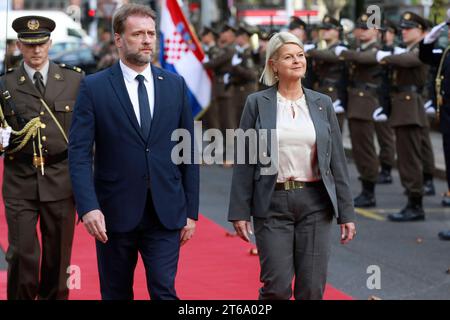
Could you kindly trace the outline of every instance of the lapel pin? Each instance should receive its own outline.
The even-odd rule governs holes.
[[[57,72],[54,76],[55,79],[60,80],[61,79],[61,75],[58,73]]]
[[[159,81],[160,80],[163,80],[163,77],[162,76],[158,76]]]

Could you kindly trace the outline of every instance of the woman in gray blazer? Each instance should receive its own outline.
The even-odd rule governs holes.
[[[262,287],[259,292],[259,299],[290,299],[292,295],[292,281],[295,275],[294,294],[295,299],[322,299],[325,287],[330,248],[331,227],[334,214],[341,229],[341,243],[345,244],[352,240],[356,233],[354,208],[349,183],[348,171],[338,123],[330,97],[302,87],[301,83],[306,71],[306,61],[302,43],[291,33],[281,32],[274,35],[268,43],[265,68],[261,79],[271,88],[248,95],[239,127],[246,133],[244,161],[238,152],[233,173],[228,220],[232,222],[237,234],[247,242],[252,233],[250,220],[253,216],[255,236],[260,259]],[[252,135],[257,139],[250,139]]]

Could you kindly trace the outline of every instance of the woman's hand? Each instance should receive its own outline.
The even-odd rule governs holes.
[[[237,221],[233,221],[233,226],[237,233],[237,235],[245,241],[250,243],[249,234],[252,235],[253,233],[251,226],[251,223],[248,221],[243,220],[239,220]]]
[[[340,225],[341,231],[341,244],[346,244],[352,240],[355,237],[356,233],[356,228],[354,223],[353,222],[349,222],[349,223],[342,224]]]

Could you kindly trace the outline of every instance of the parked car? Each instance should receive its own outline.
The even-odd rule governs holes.
[[[76,66],[80,68],[87,74],[95,73],[97,70],[97,62],[93,54],[92,50],[88,47],[83,47],[76,49],[62,52],[52,58],[53,61],[57,63],[64,63],[68,65]]]

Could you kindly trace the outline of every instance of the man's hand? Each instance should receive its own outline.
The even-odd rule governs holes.
[[[188,218],[187,219],[187,223],[185,227],[181,230],[180,241],[180,245],[182,246],[190,239],[191,239],[194,234],[195,230],[196,224],[195,220]]]
[[[374,111],[372,116],[375,122],[385,122],[389,119],[388,118],[383,108],[381,106],[374,110]]]
[[[391,51],[385,51],[380,50],[378,51],[377,51],[376,55],[376,59],[379,63],[380,62],[386,57],[392,55]]]
[[[340,225],[341,231],[341,244],[346,244],[352,240],[355,236],[356,235],[356,231],[355,224],[351,222],[349,223],[342,224]]]
[[[340,56],[341,55],[343,51],[347,51],[348,49],[347,47],[340,45],[339,45],[335,47],[334,51],[337,56]]]
[[[335,113],[338,114],[344,113],[345,111],[344,107],[343,107],[340,99],[338,99],[332,103],[334,108]]]
[[[232,66],[235,66],[241,64],[243,60],[244,59],[240,58],[238,54],[234,54],[232,58],[232,62],[231,60]]]
[[[307,52],[316,48],[316,45],[314,44],[304,44],[304,52]]]
[[[233,221],[233,226],[237,233],[237,235],[245,241],[248,242],[250,242],[249,234],[252,235],[253,233],[250,221],[240,220],[238,221]]]
[[[431,117],[434,117],[436,113],[436,109],[434,105],[432,100],[428,100],[424,105],[424,108],[427,115]]]
[[[82,218],[82,220],[89,234],[93,236],[98,240],[104,243],[106,243],[108,239],[106,232],[106,228],[104,216],[100,210],[96,209],[89,212],[85,214]]]
[[[446,22],[442,22],[431,29],[431,30],[424,38],[424,44],[430,44],[436,41],[439,37],[441,33],[446,25]]]

